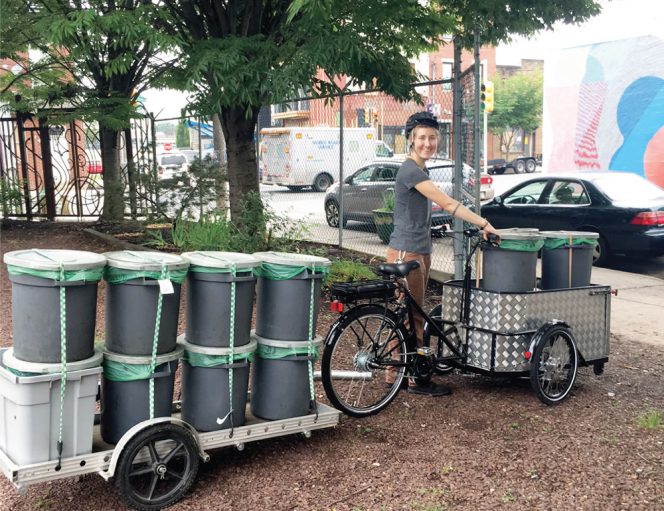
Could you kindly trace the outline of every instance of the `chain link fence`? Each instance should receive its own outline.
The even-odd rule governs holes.
[[[396,173],[408,151],[404,127],[407,118],[415,112],[426,110],[434,114],[440,122],[440,135],[436,157],[427,162],[431,178],[442,190],[470,207],[477,208],[479,184],[472,166],[475,134],[473,69],[462,75],[461,91],[465,98],[459,111],[462,143],[460,154],[455,154],[453,131],[454,121],[454,79],[418,83],[414,86],[424,103],[401,102],[376,91],[356,91],[333,98],[321,99],[304,98],[296,101],[272,106],[270,110],[270,125],[259,129],[259,169],[263,202],[275,211],[307,226],[307,238],[312,241],[327,243],[377,256],[384,256],[392,226],[393,191]],[[433,238],[432,276],[455,274],[454,248],[450,239]],[[450,215],[433,203],[432,217],[434,226],[452,223]],[[455,173],[455,156],[462,163]]]

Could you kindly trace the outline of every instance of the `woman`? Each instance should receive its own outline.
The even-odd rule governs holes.
[[[409,147],[409,156],[397,172],[395,188],[394,230],[391,236],[387,252],[387,261],[391,263],[415,260],[419,262],[420,267],[410,272],[407,278],[410,293],[419,305],[423,305],[430,269],[432,245],[431,236],[431,200],[453,216],[475,225],[484,231],[485,239],[489,233],[498,234],[489,221],[477,215],[439,189],[431,180],[425,165],[428,160],[436,155],[439,133],[439,125],[435,117],[427,112],[418,112],[408,118],[405,129]],[[435,395],[450,394],[449,389],[432,383],[419,387],[410,379],[409,391],[420,394]],[[414,318],[418,344],[422,346],[423,340],[424,318],[416,313]]]

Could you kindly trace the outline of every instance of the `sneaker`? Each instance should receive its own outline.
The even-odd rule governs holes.
[[[441,385],[431,382],[423,385],[408,385],[408,392],[414,394],[432,396],[443,396],[451,394],[451,390],[449,387]]]

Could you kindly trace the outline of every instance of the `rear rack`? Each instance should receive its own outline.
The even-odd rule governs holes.
[[[333,284],[330,289],[331,299],[344,303],[352,303],[361,300],[369,300],[392,301],[396,298],[395,293],[397,286],[395,282],[387,280],[373,280],[371,281],[365,281]]]

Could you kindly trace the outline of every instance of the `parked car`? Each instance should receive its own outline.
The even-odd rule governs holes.
[[[162,153],[157,155],[158,173],[159,179],[169,179],[174,177],[175,175],[188,169],[188,164],[186,156],[180,152],[175,152],[171,151],[171,152]]]
[[[553,230],[591,231],[599,233],[599,241],[594,254],[595,264],[603,264],[614,254],[657,256],[664,254],[664,190],[647,180],[635,174],[624,172],[584,172],[580,173],[547,175],[527,180],[496,197],[482,208],[482,215],[490,220],[496,228],[525,227]]]
[[[344,198],[344,226],[348,220],[367,222],[373,222],[372,211],[383,207],[383,195],[387,189],[394,189],[395,177],[400,166],[404,160],[403,156],[386,159],[378,159],[359,169],[344,180],[343,190]],[[432,158],[426,162],[432,180],[447,194],[452,195],[453,191],[454,160]],[[327,223],[333,227],[338,227],[339,223],[340,199],[340,188],[339,183],[335,183],[329,188],[324,200],[324,206]],[[432,221],[435,226],[451,222],[450,214],[441,209],[437,204],[432,203]],[[484,174],[481,178],[481,199],[485,200],[493,197],[492,178]],[[474,184],[474,170],[465,164],[463,169],[465,189],[470,189]]]

